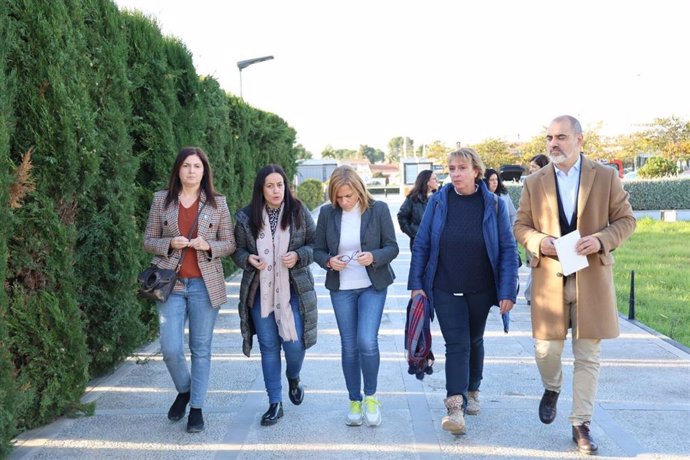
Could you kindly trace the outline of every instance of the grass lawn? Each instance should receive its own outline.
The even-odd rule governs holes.
[[[635,271],[635,319],[690,348],[690,222],[661,222],[646,218],[638,221],[635,233],[619,248],[614,251],[615,262],[614,269],[614,277],[616,286],[618,309],[627,316],[629,301],[631,271]]]

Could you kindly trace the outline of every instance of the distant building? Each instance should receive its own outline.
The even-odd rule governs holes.
[[[368,159],[344,159],[339,162],[343,165],[348,165],[352,167],[358,174],[366,184],[370,184],[373,176],[371,165]]]
[[[338,165],[335,159],[308,159],[298,162],[294,185],[299,185],[307,179],[315,179],[321,182],[325,182],[328,181],[333,171]]]
[[[401,179],[402,177],[400,191],[403,196],[407,194],[414,184],[419,173],[424,170],[433,170],[433,161],[425,158],[418,158],[401,158],[399,167],[401,171]]]
[[[397,164],[371,164],[370,167],[372,174],[375,178],[381,178],[382,175],[384,180],[387,179],[386,183],[381,185],[400,184],[400,166]]]

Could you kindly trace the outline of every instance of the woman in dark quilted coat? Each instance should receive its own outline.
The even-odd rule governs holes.
[[[258,339],[265,385],[269,400],[269,407],[260,420],[262,425],[273,425],[283,416],[281,374],[281,347],[285,355],[290,401],[296,405],[302,404],[304,391],[299,379],[306,349],[316,344],[317,324],[317,302],[312,274],[309,267],[313,261],[314,221],[306,207],[287,188],[289,182],[283,169],[276,165],[268,165],[259,170],[255,179],[251,204],[237,212],[235,232],[237,247],[232,259],[244,271],[240,289],[239,311],[244,355],[250,356],[254,333]]]
[[[397,217],[401,229],[410,239],[410,250],[412,250],[414,240],[427,204],[428,198],[438,187],[438,181],[436,175],[430,170],[424,170],[419,173],[413,186],[400,208]]]

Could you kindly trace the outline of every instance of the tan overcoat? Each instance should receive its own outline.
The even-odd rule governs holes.
[[[577,272],[576,278],[577,292],[577,338],[600,339],[613,338],[619,335],[618,316],[612,270],[614,260],[612,251],[633,233],[636,223],[628,198],[615,169],[591,161],[582,156],[582,160],[577,207],[577,227],[582,237],[592,235],[598,237],[603,246],[601,252],[588,256],[589,266]],[[555,171],[553,165],[548,165],[525,179],[514,230],[517,241],[531,253],[532,283],[531,314],[533,337],[540,339],[566,339],[568,325],[564,312],[563,293],[564,287],[560,263],[557,258],[541,255],[539,249],[541,240],[547,236],[560,237],[560,231]]]

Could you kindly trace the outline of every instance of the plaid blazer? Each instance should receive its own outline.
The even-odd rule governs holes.
[[[198,264],[213,307],[218,307],[227,301],[225,281],[222,264],[220,258],[232,254],[236,247],[232,222],[225,197],[217,194],[216,199],[217,208],[206,205],[199,217],[197,234],[206,240],[210,246],[210,251],[197,251]],[[144,245],[145,251],[154,255],[151,263],[161,268],[170,269],[175,269],[179,261],[182,251],[171,248],[170,243],[173,238],[181,235],[178,225],[178,206],[172,204],[164,209],[164,204],[167,190],[155,192],[153,201],[149,214],[144,237]],[[206,201],[206,195],[202,190],[200,198],[200,205]],[[174,291],[180,290],[183,286],[178,282]]]

